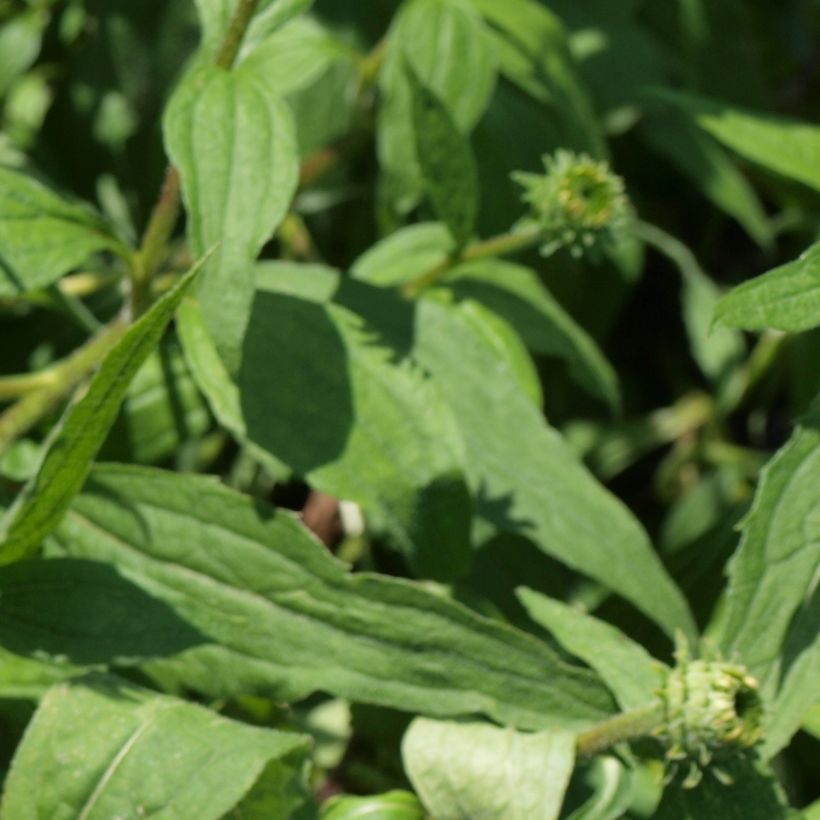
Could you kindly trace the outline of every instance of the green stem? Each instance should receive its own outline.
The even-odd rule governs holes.
[[[0,416],[0,455],[17,438],[29,430],[53,407],[83,380],[107,354],[125,332],[127,325],[120,319],[103,328],[101,332],[63,361],[46,371],[39,373],[4,379],[2,383],[6,391],[27,386],[28,392]]]
[[[524,230],[514,231],[485,240],[473,243],[461,252],[450,257],[430,269],[415,279],[402,285],[402,292],[407,296],[413,297],[418,295],[421,291],[437,283],[451,270],[459,264],[484,258],[500,256],[529,248],[536,244],[541,239],[540,230],[534,226]]]
[[[240,0],[231,20],[217,56],[215,62],[218,67],[229,69],[233,66],[248,27],[255,13],[258,0]]]
[[[637,739],[651,735],[662,723],[664,717],[663,706],[658,700],[642,707],[617,715],[602,722],[579,734],[576,740],[576,755],[581,760],[585,760],[621,742]]]
[[[58,284],[53,284],[48,289],[48,293],[54,305],[74,321],[77,325],[90,334],[96,333],[102,325],[81,300],[60,288]]]

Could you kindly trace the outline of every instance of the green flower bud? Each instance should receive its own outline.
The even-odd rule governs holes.
[[[563,246],[575,257],[587,256],[594,259],[600,256],[601,252],[616,241],[627,225],[629,216],[629,206],[622,179],[613,173],[606,162],[596,161],[587,155],[559,149],[553,156],[544,156],[545,175],[517,172],[512,177],[525,188],[523,198],[530,206],[543,235],[542,255],[548,256]]]
[[[659,693],[664,709],[664,721],[657,734],[666,748],[666,757],[670,764],[670,776],[674,777],[681,765],[688,765],[688,772],[682,786],[690,788],[698,784],[706,767],[724,783],[727,777],[720,767],[720,761],[749,749],[760,740],[762,731],[762,706],[758,693],[758,683],[743,666],[716,659],[689,660],[685,646],[678,646],[676,666],[667,673],[664,685]]]

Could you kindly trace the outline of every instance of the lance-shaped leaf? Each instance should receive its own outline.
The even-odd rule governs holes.
[[[484,713],[497,720],[528,728],[586,726],[612,709],[611,698],[593,673],[562,662],[550,648],[524,633],[485,618],[413,582],[367,574],[349,574],[293,517],[230,491],[213,480],[140,468],[98,467],[86,493],[78,498],[56,536],[62,550],[72,556],[114,562],[122,575],[171,607],[176,614],[212,641],[214,646],[188,649],[179,659],[151,664],[152,673],[213,695],[259,692],[274,698],[296,699],[319,689],[353,700],[438,716]]]
[[[210,66],[191,71],[175,91],[164,116],[164,133],[168,153],[179,170],[188,216],[188,230],[194,252],[199,254],[218,243],[197,286],[206,323],[231,373],[238,369],[241,345],[254,292],[254,261],[261,247],[272,235],[287,210],[298,181],[298,154],[290,111],[255,71],[240,68],[232,71]]]
[[[820,190],[820,127],[796,120],[734,106],[725,102],[704,97],[661,89],[653,89],[652,94],[662,100],[670,102],[689,114],[699,126],[725,145],[742,156],[766,168]]]
[[[122,252],[122,246],[102,219],[86,206],[68,202],[56,195],[40,182],[24,174],[0,167],[0,298],[13,296],[49,285],[82,263],[93,253],[104,250]]]
[[[258,728],[225,719],[203,707],[141,689],[117,678],[96,675],[53,687],[44,698],[15,754],[5,786],[2,816],[28,820],[47,818],[76,818],[102,820],[117,817],[221,818],[235,808],[240,816],[263,816],[250,812],[265,810],[265,817],[287,820],[305,802],[300,770],[310,744],[306,736]]]
[[[793,332],[805,331],[820,325],[820,242],[809,247],[798,259],[742,284],[723,297],[716,307],[714,316],[716,324],[752,330],[771,328]]]
[[[730,564],[726,611],[722,620],[721,643],[728,656],[738,656],[760,682],[762,694],[770,701],[774,698],[781,678],[788,670],[789,659],[784,653],[784,646],[792,620],[809,595],[820,565],[820,410],[816,407],[796,429],[791,439],[763,470],[752,507],[742,524],[743,534],[740,545]]]
[[[431,299],[421,301],[417,323],[417,357],[433,376],[455,414],[466,443],[468,476],[478,495],[477,512],[502,531],[516,531],[530,538],[545,552],[606,585],[654,619],[671,635],[677,627],[692,633],[694,626],[686,602],[658,559],[642,527],[632,514],[593,478],[557,432],[545,423],[541,414],[516,383],[504,361],[495,354],[462,314],[460,306],[445,306]]]
[[[459,131],[445,104],[427,87],[423,84],[408,64],[407,69],[412,95],[412,116],[417,155],[426,193],[437,215],[448,227],[458,247],[463,245],[473,231],[478,207],[478,177],[474,158],[468,141]]]
[[[30,479],[6,513],[2,523],[3,540],[0,544],[0,564],[10,563],[33,553],[56,526],[75,495],[81,489],[86,476],[116,417],[129,385],[141,366],[158,345],[166,328],[182,298],[200,268],[198,264],[182,280],[126,331],[105,358],[83,397],[67,409],[49,438],[40,467],[35,475]]]
[[[625,710],[642,706],[656,698],[658,690],[662,684],[661,665],[640,645],[611,625],[566,604],[527,588],[518,588],[517,594],[532,619],[548,630],[567,651],[584,661],[597,671],[613,692],[619,703]]]
[[[402,756],[408,776],[430,814],[439,820],[495,820],[502,817],[506,820],[553,820],[558,817],[575,759],[575,738],[572,733],[560,731],[527,734],[482,723],[455,723],[418,718],[413,721],[402,742]]]
[[[594,341],[558,303],[531,269],[498,259],[466,263],[455,268],[446,279],[446,286],[459,298],[469,298],[480,302],[505,318],[512,324],[532,351],[543,355],[559,357],[566,362],[569,374],[579,385],[614,408],[619,408],[620,402],[617,375]]]

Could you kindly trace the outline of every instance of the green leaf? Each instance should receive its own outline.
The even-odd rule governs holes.
[[[495,719],[528,728],[585,726],[611,711],[610,695],[591,673],[561,662],[553,651],[530,636],[477,615],[457,604],[410,581],[366,574],[350,575],[292,516],[235,493],[211,479],[166,473],[145,468],[99,467],[86,493],[78,498],[57,534],[59,546],[71,556],[112,562],[125,577],[164,603],[214,644],[190,649],[176,659],[150,664],[150,673],[217,697],[256,693],[277,699],[299,699],[318,689],[349,699],[438,716],[484,713]]]
[[[820,127],[796,120],[739,107],[718,100],[666,90],[652,89],[653,96],[676,105],[692,117],[697,124],[722,143],[742,156],[770,170],[820,190]]]
[[[115,678],[96,675],[71,683],[57,685],[45,696],[14,757],[5,786],[2,808],[4,816],[28,820],[67,818],[98,820],[117,817],[221,818],[239,803],[268,810],[264,817],[286,819],[303,803],[300,768],[308,749],[307,737],[232,722],[200,706],[158,695]]]
[[[83,668],[63,662],[52,662],[19,656],[0,647],[0,699],[23,699],[40,700],[48,689],[54,684],[81,673]]]
[[[378,152],[381,172],[385,175],[395,205],[400,212],[406,212],[417,203],[421,190],[421,171],[416,148],[418,141],[413,122],[413,94],[407,69],[408,65],[422,83],[440,102],[449,114],[458,132],[468,134],[488,105],[496,80],[496,60],[488,30],[466,0],[411,0],[402,5],[389,31],[387,53],[378,79],[381,96],[377,126]]]
[[[694,788],[685,788],[676,783],[666,787],[660,804],[652,816],[654,820],[705,820],[710,817],[722,820],[787,820],[789,813],[784,805],[778,784],[774,777],[755,768],[752,763],[743,758],[736,758],[720,766],[731,780],[729,784],[724,783],[707,770],[699,784]]]
[[[115,567],[95,561],[71,559],[22,561],[0,568],[0,646],[20,656],[53,659],[79,666],[112,663],[123,665],[174,654],[207,641],[166,604],[154,598],[119,573]]]
[[[219,49],[220,45],[228,30],[231,19],[238,6],[238,0],[195,0],[200,20],[202,35],[201,51],[205,60],[212,61]],[[252,45],[268,34],[272,34],[291,20],[309,9],[315,0],[260,0],[257,4],[257,9],[244,40]]]
[[[460,133],[446,107],[430,89],[425,86],[408,65],[408,74],[413,97],[412,115],[417,155],[426,193],[439,218],[446,224],[458,246],[462,246],[470,236],[474,228],[478,206],[478,181],[475,160],[466,138]]]
[[[379,795],[362,797],[338,796],[326,802],[322,808],[321,816],[322,820],[358,820],[358,818],[371,818],[371,820],[424,820],[425,814],[416,797],[410,792],[396,790]]]
[[[444,224],[437,222],[424,222],[403,227],[377,242],[356,260],[351,269],[352,276],[370,284],[385,287],[397,286],[416,279],[447,260],[455,250],[453,237]]]
[[[639,802],[636,798],[643,784],[637,781],[641,774],[646,772],[645,777],[651,778],[649,788],[660,793],[661,787],[653,775],[639,768],[630,768],[614,755],[599,755],[594,758],[582,769],[576,770],[569,792],[568,803],[573,798],[573,786],[581,785],[585,795],[592,791],[592,795],[567,816],[567,820],[616,820],[627,815],[628,810]],[[642,812],[639,816],[649,816]]]
[[[469,0],[473,5],[499,33],[494,36],[493,49],[498,55],[500,70],[509,80],[539,102],[547,104],[557,115],[563,138],[560,144],[587,151],[595,156],[606,156],[607,150],[604,136],[587,91],[580,81],[570,49],[567,33],[560,19],[550,10],[534,0]]]
[[[188,216],[188,231],[193,251],[199,255],[218,243],[197,286],[206,324],[231,373],[238,369],[242,340],[254,291],[254,261],[260,249],[271,236],[286,213],[298,181],[298,153],[290,111],[255,72],[241,68],[231,71],[209,66],[190,72],[177,88],[164,114],[164,135],[169,156],[179,170]]]
[[[621,707],[625,710],[642,706],[655,699],[663,681],[661,673],[662,664],[654,659],[642,646],[611,625],[562,602],[548,597],[533,590],[521,587],[516,592],[532,619],[549,631],[565,650],[589,664],[612,690]]]
[[[770,328],[793,332],[805,331],[820,325],[820,242],[809,247],[798,259],[770,271],[735,288],[718,303],[714,314],[715,324],[751,330]]]
[[[160,345],[139,370],[129,388],[120,412],[100,453],[100,460],[131,461],[139,463],[156,463],[174,454],[181,445],[207,431],[211,424],[210,413],[187,367],[178,343],[169,341]]]
[[[718,207],[734,218],[758,244],[765,248],[771,247],[773,238],[771,225],[761,202],[754,189],[720,146],[677,112],[665,111],[661,115],[644,117],[641,123],[642,134],[651,146],[676,166]]]
[[[77,492],[81,489],[92,463],[112,426],[131,381],[143,363],[157,346],[178,305],[199,269],[198,264],[170,291],[154,304],[151,309],[125,331],[121,338],[105,358],[83,397],[65,411],[60,423],[53,430],[37,473],[24,487],[2,521],[2,543],[0,547],[0,564],[10,563],[32,554],[57,525]]]
[[[372,526],[387,533],[420,574],[443,579],[456,577],[468,568],[472,552],[469,537],[472,504],[462,470],[462,456],[457,428],[435,387],[413,363],[392,361],[392,351],[380,345],[372,330],[344,306],[327,306],[283,294],[260,291],[252,308],[238,381],[242,414],[249,439],[278,458],[317,489],[362,505]]]
[[[520,532],[533,540],[544,552],[597,580],[624,597],[656,621],[671,635],[677,627],[691,633],[694,627],[685,600],[665,572],[637,519],[589,474],[557,432],[545,424],[541,414],[510,376],[509,370],[471,327],[460,306],[446,307],[426,298],[419,304],[416,330],[419,362],[429,370],[455,414],[465,440],[468,476],[478,495],[477,512],[501,531]]]
[[[24,174],[0,167],[0,298],[11,297],[49,285],[84,262],[93,253],[105,250],[125,253],[122,246],[102,219],[86,206],[65,201],[35,179]]]
[[[760,682],[762,694],[768,702],[773,701],[790,664],[795,662],[795,650],[785,653],[790,631],[796,630],[803,649],[810,653],[814,632],[795,617],[811,594],[820,558],[820,414],[816,408],[799,425],[789,441],[763,470],[751,510],[742,523],[743,537],[729,567],[729,583],[721,632],[721,645],[728,656],[739,657]],[[816,700],[816,681],[803,674],[801,687],[808,687],[799,700],[808,697],[805,710]],[[777,733],[777,717],[769,714],[768,719],[776,721],[770,728]],[[812,652],[816,660],[817,647]],[[799,694],[793,689],[792,698]]]
[[[533,820],[553,820],[558,817],[574,763],[576,738],[569,732],[542,732],[526,734],[481,723],[455,723],[418,718],[413,721],[402,742],[402,754],[407,774],[428,811],[438,820]]]
[[[593,340],[559,304],[531,269],[498,259],[489,259],[459,265],[446,277],[445,284],[457,299],[468,298],[479,302],[506,319],[521,335],[527,346],[533,351],[542,355],[559,357],[566,362],[569,374],[577,384],[615,409],[621,406],[617,375]]]

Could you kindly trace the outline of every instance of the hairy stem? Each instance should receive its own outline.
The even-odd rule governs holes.
[[[256,10],[258,0],[240,0],[230,22],[216,58],[215,63],[218,67],[229,69],[233,66],[247,30]]]
[[[519,231],[514,231],[485,240],[476,242],[466,248],[459,254],[452,256],[433,267],[415,279],[404,284],[401,289],[404,294],[411,297],[417,296],[420,292],[441,280],[451,269],[461,263],[491,257],[499,256],[530,248],[540,240],[540,231],[534,227]]]
[[[576,753],[579,760],[585,760],[619,743],[651,735],[661,724],[664,718],[663,707],[660,701],[655,701],[644,706],[615,716],[604,721],[579,734],[576,740]]]
[[[39,373],[4,379],[3,384],[7,393],[17,387],[29,387],[28,392],[0,416],[0,455],[17,438],[33,427],[40,419],[72,390],[81,383],[121,338],[127,327],[125,321],[117,320],[106,326],[101,332],[63,361],[46,371]],[[28,385],[19,383],[27,379]]]

